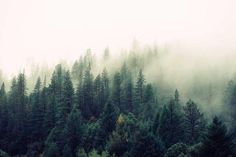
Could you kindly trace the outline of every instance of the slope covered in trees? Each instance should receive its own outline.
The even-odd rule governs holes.
[[[175,90],[169,93],[164,90],[163,85],[151,82],[145,75],[145,69],[149,62],[159,54],[154,50],[147,54],[142,56],[132,54],[122,61],[115,70],[109,67],[109,51],[107,48],[103,59],[104,65],[102,70],[96,70],[96,60],[89,50],[85,55],[75,62],[71,69],[60,64],[56,66],[49,83],[39,77],[35,82],[35,86],[33,91],[28,91],[26,78],[24,73],[20,73],[17,77],[12,79],[10,90],[6,91],[4,83],[2,83],[0,91],[0,148],[12,156],[21,155],[25,155],[29,157],[37,157],[41,155],[48,157],[106,157],[110,156],[121,157],[180,157],[184,156],[189,157],[227,157],[235,155],[235,119],[236,108],[234,107],[236,100],[236,85],[231,81],[225,95],[225,107],[230,109],[224,112],[230,112],[227,117],[220,114],[216,118],[209,117],[204,109],[194,101],[195,96],[185,102],[181,97],[181,91]]]

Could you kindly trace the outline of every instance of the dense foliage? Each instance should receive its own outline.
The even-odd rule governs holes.
[[[11,155],[25,155],[31,157],[36,157],[40,155],[47,157],[106,157],[110,156],[119,157],[180,157],[184,156],[193,157],[225,157],[234,156],[235,150],[234,140],[236,127],[235,128],[236,112],[236,86],[231,82],[230,87],[227,91],[226,105],[231,109],[229,116],[230,117],[229,131],[223,121],[228,118],[213,118],[205,117],[201,108],[192,99],[183,104],[178,89],[165,101],[162,101],[158,95],[161,90],[155,90],[159,87],[146,80],[142,67],[145,60],[138,62],[137,58],[130,56],[118,70],[109,73],[106,68],[94,76],[93,68],[95,65],[93,57],[89,51],[84,57],[74,63],[71,72],[60,64],[56,66],[51,78],[49,85],[43,84],[40,78],[36,81],[34,91],[27,93],[25,74],[21,72],[17,78],[13,78],[10,89],[7,93],[3,82],[0,91],[0,148]],[[105,52],[104,63],[109,56],[108,49]]]

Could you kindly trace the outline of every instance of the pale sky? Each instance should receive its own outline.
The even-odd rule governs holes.
[[[209,50],[208,54],[215,53],[225,53],[236,49],[235,39],[236,35],[236,0],[0,0],[0,69],[9,74],[14,73],[24,66],[28,62],[34,61],[37,63],[47,62],[49,63],[58,61],[61,58],[71,60],[75,59],[88,48],[91,48],[94,53],[102,52],[104,48],[108,46],[111,50],[116,51],[123,48],[129,48],[134,38],[143,44],[150,44],[183,43],[190,47],[211,47],[215,49],[226,50],[228,51],[218,51],[214,52]],[[196,53],[196,51],[190,51],[187,53]]]

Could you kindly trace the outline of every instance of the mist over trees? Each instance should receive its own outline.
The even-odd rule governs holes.
[[[165,59],[169,53],[155,47],[141,48],[134,46],[129,52],[125,52],[120,56],[112,56],[108,47],[99,58],[89,50],[72,64],[57,64],[53,70],[36,67],[29,77],[23,71],[13,78],[10,82],[0,74],[0,149],[12,156],[20,156],[37,157],[41,155],[48,157],[126,157],[227,157],[236,156],[236,149],[235,145],[236,135],[236,84],[232,81],[235,77],[218,79],[210,81],[207,76],[197,76],[198,72],[192,74],[194,78],[186,81],[186,86],[182,86],[183,82],[179,80],[179,74],[165,75]],[[169,62],[169,68],[173,65]],[[167,69],[167,74],[171,71]],[[192,73],[187,73],[184,77]],[[8,83],[8,89],[5,88]]]

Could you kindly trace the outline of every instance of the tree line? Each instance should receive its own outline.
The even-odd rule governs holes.
[[[224,157],[235,156],[235,123],[236,87],[232,82],[227,90],[227,96],[225,105],[231,107],[229,116],[231,124],[227,125],[224,122],[225,118],[218,116],[208,119],[197,103],[190,99],[185,103],[183,103],[178,90],[175,90],[164,104],[160,103],[157,97],[158,93],[154,84],[147,82],[143,73],[142,69],[135,70],[125,62],[116,72],[109,74],[106,68],[94,77],[92,70],[94,65],[93,60],[89,54],[75,63],[70,71],[65,68],[60,64],[56,66],[51,78],[49,85],[47,85],[45,79],[37,78],[33,92],[27,93],[25,73],[21,73],[15,78],[12,79],[10,91],[6,92],[4,82],[0,90],[0,148],[11,156],[24,155],[31,157],[37,157],[41,155],[48,157],[122,157]]]

